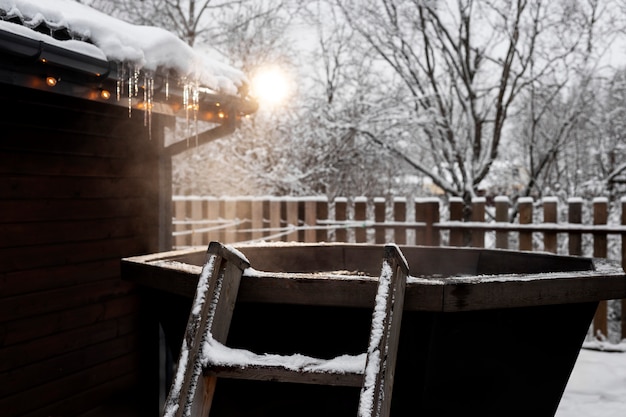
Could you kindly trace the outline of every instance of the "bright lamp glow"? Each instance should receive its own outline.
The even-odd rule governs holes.
[[[276,105],[281,103],[286,99],[289,94],[289,77],[278,67],[272,66],[270,67],[264,67],[259,69],[252,78],[251,87],[252,93],[259,101],[259,102],[271,105]]]

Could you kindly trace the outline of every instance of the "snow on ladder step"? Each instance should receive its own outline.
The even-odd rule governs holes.
[[[360,355],[344,355],[329,360],[314,358],[298,354],[291,355],[257,354],[246,350],[230,348],[224,345],[230,325],[240,279],[244,269],[250,266],[243,255],[216,242],[209,244],[209,257],[201,274],[179,361],[179,370],[174,380],[166,404],[164,417],[185,417],[208,416],[217,378],[229,378],[361,387],[358,409],[358,417],[385,417],[389,415],[406,280],[408,273],[407,263],[399,249],[394,245],[385,246],[384,254],[372,319],[368,350]]]
[[[247,350],[231,348],[211,339],[204,343],[208,343],[203,364],[205,373],[225,378],[289,382],[358,387],[362,386],[366,359],[366,354],[354,355],[344,355],[331,359],[323,359],[297,354],[290,355],[268,354],[257,354]]]

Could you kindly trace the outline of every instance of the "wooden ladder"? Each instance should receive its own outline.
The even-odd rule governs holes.
[[[212,241],[208,248],[208,257],[200,275],[182,346],[177,369],[164,409],[164,417],[205,417],[209,415],[217,378],[231,378],[361,387],[358,409],[358,417],[389,417],[396,359],[400,330],[408,265],[398,247],[394,245],[385,246],[377,292],[374,305],[368,348],[363,354],[355,357],[351,365],[341,367],[332,361],[310,358],[301,366],[287,365],[288,356],[272,355],[255,355],[248,351],[244,361],[233,361],[230,348],[225,346],[242,273],[251,264],[237,250]]]

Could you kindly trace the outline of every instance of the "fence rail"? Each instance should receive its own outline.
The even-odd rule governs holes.
[[[173,235],[175,247],[206,246],[212,239],[227,243],[269,241],[383,243],[460,246],[543,251],[562,254],[591,256],[619,261],[626,266],[626,197],[612,204],[605,198],[583,199],[571,198],[562,203],[556,198],[550,197],[535,201],[531,198],[519,198],[514,207],[506,197],[497,197],[488,203],[484,197],[472,200],[470,219],[465,219],[465,206],[461,199],[452,198],[447,203],[437,198],[416,199],[411,201],[405,198],[336,198],[332,202],[323,197],[307,197],[227,198],[175,196],[173,200]],[[607,302],[601,302],[592,327],[601,335],[616,334],[613,340],[626,336],[626,321],[620,312],[626,312],[626,303],[622,300],[611,304],[610,310]],[[609,314],[618,324],[619,329],[611,331],[607,320]],[[513,208],[518,214],[514,222],[509,221]]]

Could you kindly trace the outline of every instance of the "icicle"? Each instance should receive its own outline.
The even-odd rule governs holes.
[[[199,100],[199,86],[197,82],[194,83],[193,98],[193,112],[194,126],[196,147],[197,149],[198,143],[198,122]]]
[[[148,108],[148,122],[149,136],[150,140],[152,139],[151,135],[152,127],[152,110],[153,106],[154,86],[154,79],[151,75],[148,80],[148,104],[147,102]]]
[[[143,88],[143,94],[144,116],[144,126],[148,126],[148,78],[147,74],[144,73]]]
[[[140,72],[137,66],[135,66],[133,75],[134,81],[134,96],[137,97],[139,93],[139,80]]]
[[[120,63],[118,63],[117,68],[116,92],[116,96],[118,103],[121,99],[122,93],[124,89],[125,67]]]
[[[128,104],[129,118],[132,117],[132,100],[134,88],[133,85],[134,76],[131,72],[128,77]]]
[[[189,90],[190,86],[189,83],[187,83],[186,79],[183,79],[184,86],[183,87],[183,107],[185,108],[186,122],[186,127],[187,131],[186,135],[187,141],[187,147],[189,144],[189,138],[190,134],[189,123]]]
[[[166,101],[169,100],[169,74],[166,74],[165,85],[165,99]]]

